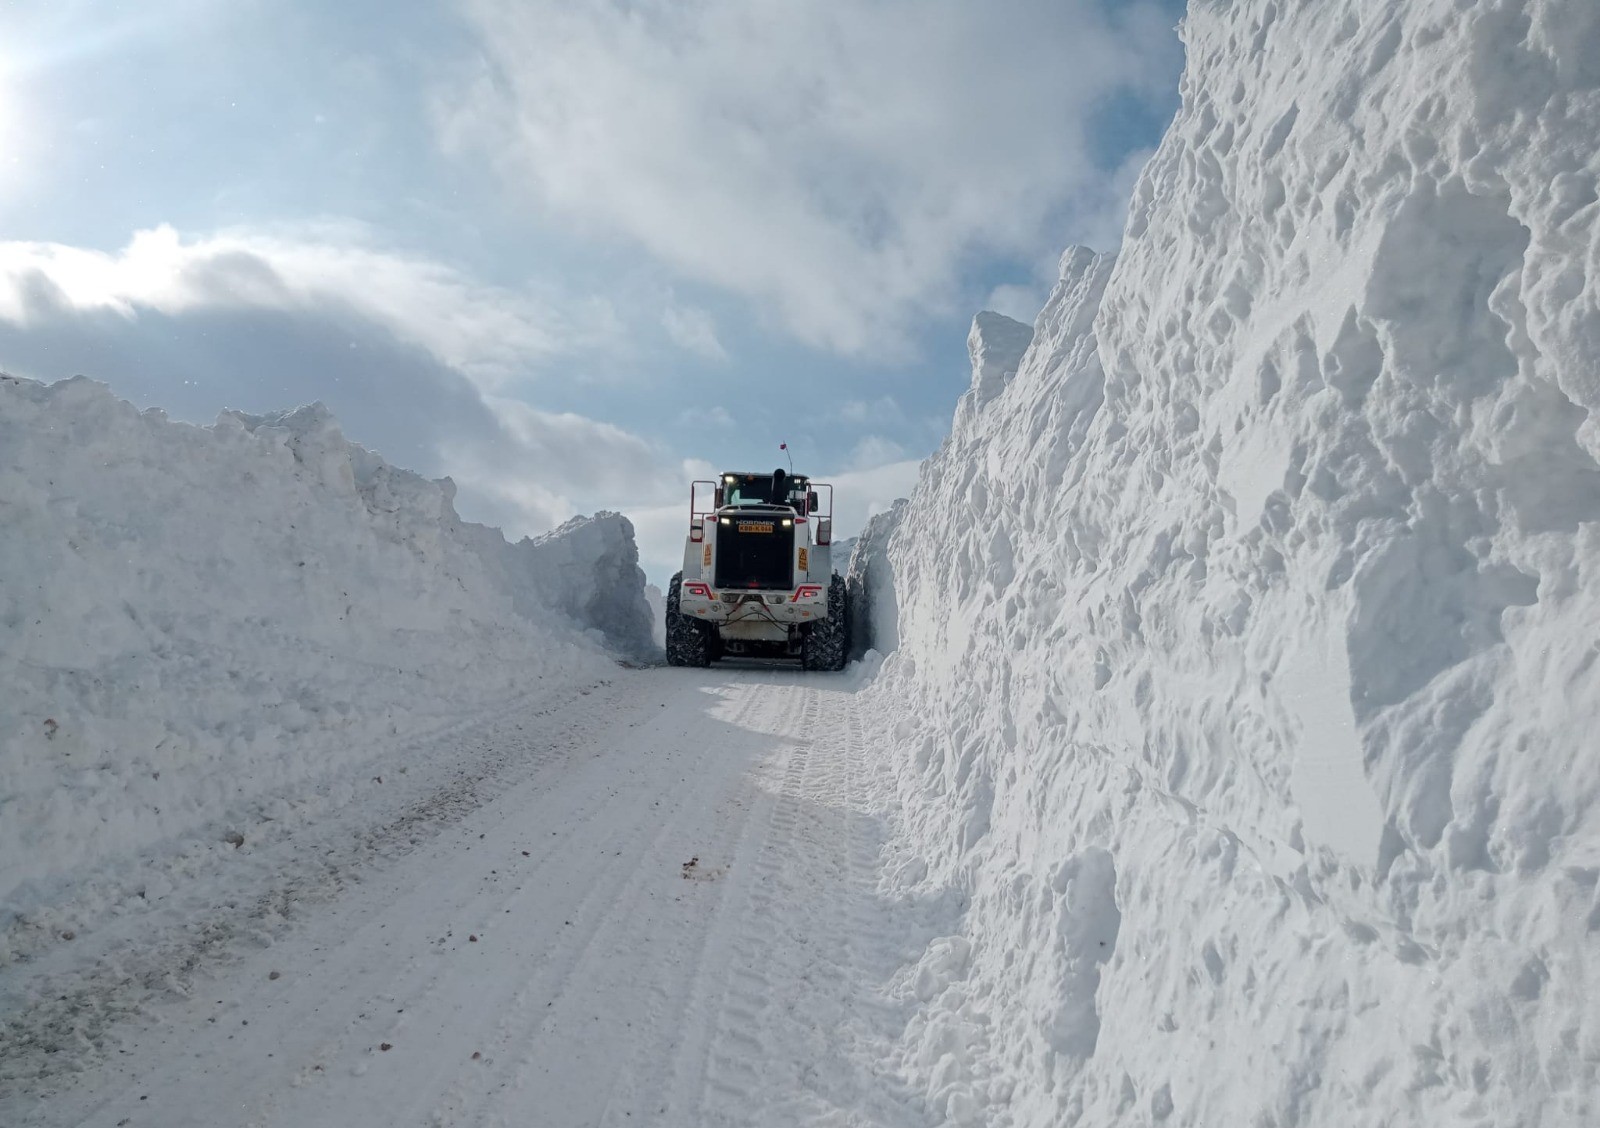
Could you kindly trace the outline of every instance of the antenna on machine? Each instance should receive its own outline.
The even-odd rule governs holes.
[[[786,442],[780,443],[780,450],[784,451],[788,456],[789,464],[789,472],[792,477],[793,473],[792,452],[790,452]]]

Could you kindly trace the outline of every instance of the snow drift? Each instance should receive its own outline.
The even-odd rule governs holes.
[[[1600,977],[1600,767],[1591,735],[1600,729],[1600,415],[1600,10],[1590,0],[1238,3],[1191,5],[1181,111],[1137,186],[1119,260],[1073,249],[1030,339],[990,315],[974,324],[974,383],[891,543],[901,645],[878,681],[905,808],[906,890],[951,892],[967,905],[960,931],[930,948],[909,987],[924,1004],[907,1037],[906,1068],[952,1121],[991,1124],[1590,1124],[1599,1120],[1600,1029],[1591,994]]]
[[[540,679],[595,679],[614,667],[616,653],[642,653],[650,647],[650,627],[630,524],[617,514],[577,520],[544,538],[508,545],[497,531],[457,520],[450,481],[428,482],[347,441],[321,405],[267,418],[225,412],[211,428],[174,423],[155,411],[140,413],[101,385],[79,378],[50,386],[0,376],[0,737],[0,934],[87,872],[195,836],[221,840],[223,818],[266,811],[295,788],[318,787],[406,736],[509,700]]]

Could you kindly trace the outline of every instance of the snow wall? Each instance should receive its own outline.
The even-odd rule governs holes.
[[[908,504],[908,499],[898,498],[890,508],[870,517],[859,536],[837,546],[838,559],[847,560],[846,579],[849,603],[851,659],[860,659],[871,649],[883,655],[892,652],[897,644],[898,610],[895,600],[889,545]],[[848,543],[848,552],[842,551]]]
[[[194,835],[220,839],[221,821],[269,805],[291,789],[336,776],[406,737],[509,701],[541,682],[593,681],[614,672],[616,658],[650,651],[650,622],[630,524],[614,513],[574,521],[546,537],[508,545],[497,530],[459,521],[452,505],[454,486],[399,470],[346,439],[320,404],[270,418],[224,412],[211,428],[170,422],[159,411],[140,412],[101,385],[81,378],[50,385],[0,376],[0,820],[0,932],[85,872]]]
[[[904,812],[902,895],[950,899],[964,910],[917,970],[905,1067],[950,1122],[996,1125],[1600,1124],[1600,811],[1600,642],[1600,7],[1591,0],[1197,1],[1188,13],[1181,111],[1137,184],[1119,260],[1071,249],[1020,363],[1007,367],[1022,335],[989,314],[974,324],[974,384],[891,540],[900,647],[877,680]]]

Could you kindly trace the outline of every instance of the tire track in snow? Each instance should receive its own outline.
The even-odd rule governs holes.
[[[452,745],[452,765],[397,806],[375,814],[369,809],[343,809],[299,839],[277,843],[263,852],[246,884],[229,889],[216,907],[196,917],[191,909],[162,914],[171,923],[136,935],[136,946],[120,935],[117,921],[75,952],[58,952],[10,999],[18,1004],[0,1030],[0,1111],[10,1097],[49,1093],[104,1055],[104,1035],[169,1000],[188,997],[198,979],[238,958],[239,950],[267,946],[297,919],[340,896],[368,868],[405,857],[489,801],[493,789],[545,769],[591,741],[598,717],[590,702],[623,694],[604,682],[579,696],[500,709],[486,719],[455,730],[441,729],[407,743],[409,749]],[[180,886],[185,901],[195,896]]]
[[[592,914],[592,920],[522,989],[505,1023],[504,1049],[517,1055],[511,1076],[498,1082],[507,1095],[473,1102],[471,1078],[463,1077],[454,1094],[459,1122],[478,1124],[488,1128],[525,1123],[525,1110],[504,1107],[509,1099],[528,1090],[530,1077],[541,1061],[556,1054],[540,1052],[574,1024],[573,1011],[585,1001],[579,988],[585,976],[593,977],[616,953],[603,950],[596,942],[627,932],[626,922],[639,915],[641,899],[662,882],[661,866],[650,864],[665,856],[666,842],[673,837],[685,838],[684,825],[701,811],[688,802],[701,783],[706,760],[717,753],[716,745],[702,739],[691,719],[691,727],[675,735],[686,743],[697,747],[695,758],[674,788],[663,797],[665,807],[673,813],[661,821],[643,844],[635,841],[615,861],[608,863],[605,883],[593,883],[582,904],[604,906]],[[759,695],[745,689],[726,723],[739,728],[762,704]],[[667,877],[676,877],[677,864],[670,866]],[[654,977],[653,989],[661,990],[661,977]],[[540,997],[548,1000],[545,1007],[535,1005]],[[602,1107],[599,1124],[607,1121]],[[607,1093],[618,1081],[614,1074]],[[662,1003],[651,1009],[659,1014]],[[447,1110],[439,1109],[436,1120]]]
[[[227,1009],[192,1000],[170,1006],[158,1046],[154,1027],[137,1031],[124,1066],[106,1067],[39,1123],[111,1128],[132,1111],[171,1128],[223,1122],[273,1128],[320,1122],[359,1128],[420,1123],[463,1128],[536,1124],[703,1126],[825,1122],[904,1128],[928,1121],[879,1070],[902,1017],[882,999],[895,924],[875,892],[882,827],[867,814],[862,742],[848,681],[765,669],[644,672],[569,715],[570,748],[547,750],[548,763],[506,776],[506,787],[407,852],[355,872],[269,953],[243,953],[206,987]],[[543,735],[503,728],[479,734],[503,760],[530,760]],[[269,986],[264,969],[280,965],[293,973]]]
[[[688,1030],[660,1087],[668,1095],[660,1113],[676,1124],[712,1123],[705,1119],[707,1087],[722,1086],[733,1098],[748,1101],[749,1087],[715,1078],[718,1049],[733,1040],[742,1041],[749,1057],[765,1058],[766,1046],[759,1034],[761,1013],[771,992],[764,977],[747,969],[739,944],[764,873],[778,802],[777,792],[756,785],[751,788],[753,813],[735,859],[736,882],[728,892],[720,918],[702,943],[690,992],[695,1008],[709,1019]],[[779,733],[801,732],[801,727],[787,719],[810,702],[800,686],[786,686],[785,723],[776,727]],[[785,774],[799,769],[810,754],[804,741],[791,740],[780,746]],[[732,1036],[727,1031],[727,1018],[731,1011],[737,1018]],[[759,1074],[747,1067],[752,1080]]]
[[[769,763],[768,822],[737,925],[710,1035],[678,1082],[695,1090],[694,1115],[683,1124],[721,1125],[843,1123],[900,1127],[928,1123],[897,1083],[862,1066],[858,1055],[883,1060],[904,1022],[886,1002],[873,1001],[897,960],[866,962],[856,958],[861,949],[883,950],[881,914],[873,911],[880,840],[877,825],[863,815],[862,743],[852,701],[842,689],[822,681],[809,687],[794,746],[783,764]]]
[[[557,806],[539,825],[555,830],[558,843],[541,865],[519,877],[516,891],[491,898],[468,896],[445,916],[483,921],[479,944],[460,944],[465,925],[457,927],[455,953],[486,962],[459,969],[422,966],[414,988],[394,998],[406,1016],[424,1016],[406,1029],[397,1018],[381,1033],[368,1033],[366,1046],[390,1040],[397,1048],[415,1043],[420,1035],[449,1051],[424,1055],[376,1095],[337,1091],[310,1100],[293,1095],[273,1110],[272,1125],[290,1125],[330,1119],[343,1123],[408,1123],[430,1108],[425,1124],[497,1123],[496,1102],[516,1103],[534,1089],[545,1105],[572,1101],[563,1077],[542,1086],[528,1082],[542,1055],[536,1050],[556,1013],[567,1016],[574,975],[604,955],[603,940],[618,932],[631,885],[642,879],[650,853],[670,825],[651,812],[679,807],[675,797],[695,775],[691,762],[671,768],[680,781],[669,791],[621,787],[615,780],[626,772],[618,757],[643,750],[623,744],[601,750],[579,767],[578,777],[559,784]],[[487,814],[500,817],[489,831],[491,842],[502,840],[522,804],[543,802],[550,795],[538,789],[533,796],[508,795]],[[675,732],[685,726],[674,710],[653,728]],[[564,815],[572,796],[588,809],[575,822]],[[650,755],[684,749],[684,742],[670,738]],[[635,828],[625,841],[614,837],[618,826]],[[438,917],[439,907],[422,903],[418,911]],[[526,1112],[515,1112],[512,1119],[525,1124]],[[510,844],[500,841],[500,853],[511,852]],[[507,933],[522,924],[531,931]],[[653,705],[654,692],[639,707]]]
[[[573,851],[565,844],[584,838],[581,832],[606,814],[607,796],[593,791],[573,811],[574,824],[570,825],[560,844],[538,857],[530,868],[517,870],[519,885],[513,893],[496,898],[490,911],[468,909],[472,897],[468,897],[458,915],[493,921],[514,911],[522,902],[524,889],[545,886],[552,874],[573,864]],[[404,1011],[416,1011],[446,992],[460,987],[435,971],[438,953],[431,950],[426,957],[411,957],[393,983],[376,994],[380,999],[405,1001]],[[354,1022],[347,1025],[344,1037],[326,1046],[321,1054],[322,1060],[336,1060],[352,1051],[359,1044],[369,1045],[376,1039]],[[502,1013],[491,1039],[480,1039],[493,1058],[493,1048],[511,1036],[511,1015],[537,985],[526,985],[514,996],[512,1009]],[[597,883],[590,886],[577,907],[565,912],[573,920],[593,918],[593,906],[597,901],[603,904],[611,887]],[[450,1094],[460,1088],[466,1073],[458,1068],[455,1080],[447,1090],[446,1097],[432,1119],[436,1121],[450,1121]],[[473,1006],[484,1006],[488,998],[498,994],[493,983],[476,983],[470,993]],[[380,1038],[391,1041],[399,1039],[402,1031],[391,1026]],[[583,928],[584,943],[591,939],[596,927]],[[262,1116],[273,1110],[262,1109]]]
[[[9,1121],[12,1105],[25,1111],[36,1106],[33,1098],[72,1090],[73,1076],[101,1062],[120,1066],[119,1058],[101,1056],[119,1043],[136,1045],[157,1035],[150,1019],[166,1019],[171,1007],[219,996],[218,1004],[231,1009],[230,971],[313,921],[331,924],[351,896],[362,897],[428,855],[460,848],[440,840],[511,789],[543,786],[547,778],[630,714],[630,693],[620,687],[600,687],[554,704],[538,702],[465,728],[455,739],[443,787],[426,791],[379,823],[362,825],[355,817],[371,811],[355,811],[268,855],[282,863],[265,893],[234,896],[232,905],[197,922],[182,920],[130,952],[113,950],[105,959],[30,985],[52,1005],[19,1011],[7,1033],[20,1029],[31,1041],[0,1043],[0,1055],[11,1078],[32,1066],[35,1071],[9,1094],[0,1087],[0,1121]],[[340,986],[357,981],[368,999],[404,998],[414,961],[398,964],[375,980],[365,966],[384,945],[373,921],[359,921],[324,947],[313,946],[305,957],[325,968]],[[293,1039],[310,1071],[360,1041],[377,1042],[370,1017],[354,1008],[347,1028],[308,1046],[305,1035]],[[232,1104],[229,1119],[246,1124],[273,1115],[285,1092],[261,1091],[247,1080]],[[247,941],[258,920],[269,915],[279,918],[274,931]],[[49,1055],[41,1068],[28,1053],[44,1055],[59,1044],[73,1052]],[[92,1043],[81,1026],[85,1014],[94,1023]],[[534,864],[554,861],[546,850]]]
[[[728,958],[728,936],[739,916],[745,888],[751,878],[749,862],[766,835],[771,803],[743,775],[721,806],[733,805],[739,812],[735,821],[724,826],[713,856],[725,860],[715,881],[698,883],[721,887],[689,954],[690,969],[673,992],[666,992],[656,1014],[654,1046],[640,1067],[631,1069],[624,1088],[629,1101],[611,1105],[599,1122],[605,1128],[632,1122],[628,1102],[655,1118],[655,1123],[698,1124],[696,1108],[684,1099],[680,1078],[686,1053],[704,1044],[707,1020],[712,1010],[707,998],[715,994]],[[784,686],[778,693],[780,704],[759,710],[773,732],[784,733],[794,728],[788,719],[802,701],[798,686]],[[754,683],[745,691],[752,703],[762,701],[762,684]],[[661,1047],[676,1044],[676,1051],[663,1054]],[[751,720],[751,710],[740,710],[744,720]],[[772,716],[783,718],[774,728],[769,722]]]

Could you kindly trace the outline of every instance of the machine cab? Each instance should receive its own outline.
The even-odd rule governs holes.
[[[716,491],[715,508],[758,506],[781,506],[794,509],[799,516],[805,516],[815,510],[818,498],[806,476],[787,474],[780,470],[770,474],[726,472],[720,476],[720,483]]]

